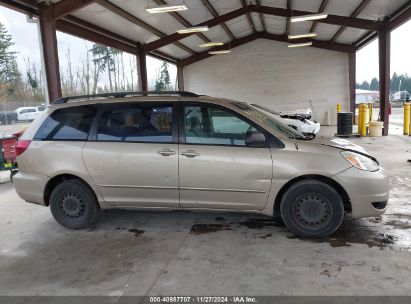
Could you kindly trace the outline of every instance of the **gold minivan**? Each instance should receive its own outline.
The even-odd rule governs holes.
[[[262,109],[243,102],[197,95],[189,92],[137,93],[104,94],[61,98],[48,107],[28,128],[19,140],[16,148],[19,171],[13,178],[18,196],[29,202],[49,206],[55,219],[63,226],[72,229],[84,228],[95,222],[99,209],[118,208],[126,209],[227,211],[257,213],[273,216],[281,216],[287,227],[297,235],[308,237],[324,237],[337,230],[345,216],[353,218],[377,216],[385,212],[389,193],[388,177],[377,161],[362,148],[345,140],[309,140]]]

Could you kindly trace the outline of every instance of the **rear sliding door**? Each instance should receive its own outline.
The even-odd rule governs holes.
[[[151,102],[146,104],[138,103],[123,103],[106,105],[92,132],[90,140],[86,143],[83,152],[83,158],[88,171],[105,201],[114,206],[125,207],[164,207],[179,208],[178,171],[178,159],[177,126],[175,122],[174,107],[172,103],[155,103]]]

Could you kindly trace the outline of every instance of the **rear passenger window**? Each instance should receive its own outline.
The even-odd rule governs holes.
[[[99,122],[96,137],[97,141],[117,141],[140,142],[154,142],[169,143],[173,141],[172,132],[172,105],[165,106],[151,105],[126,104],[108,106],[105,110]]]
[[[97,105],[89,105],[87,106],[79,106],[60,109],[55,110],[44,122],[34,137],[35,140],[86,140],[88,136],[94,117],[97,111]]]

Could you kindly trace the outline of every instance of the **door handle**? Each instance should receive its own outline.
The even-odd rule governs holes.
[[[199,153],[194,150],[187,150],[189,151],[182,152],[181,155],[183,155],[187,157],[192,158],[196,157],[200,155],[200,153]]]
[[[163,156],[170,156],[176,154],[176,152],[169,149],[163,149],[159,151],[156,152],[159,154]]]

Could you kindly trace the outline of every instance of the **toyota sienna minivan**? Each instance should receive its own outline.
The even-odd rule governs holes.
[[[304,135],[286,125],[262,109],[243,102],[197,95],[189,92],[173,92],[158,94],[136,92],[60,98],[49,107],[27,128],[16,146],[19,171],[14,177],[15,188],[19,196],[28,202],[49,206],[56,221],[68,229],[82,229],[96,221],[99,209],[118,208],[126,209],[227,211],[257,213],[282,218],[286,226],[295,234],[306,237],[324,237],[336,231],[345,217],[355,218],[377,216],[385,212],[389,194],[388,177],[375,158],[367,153],[364,149],[345,140],[307,140]]]

